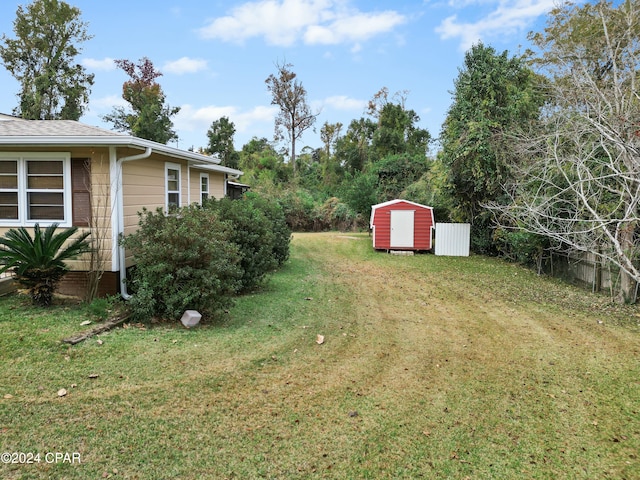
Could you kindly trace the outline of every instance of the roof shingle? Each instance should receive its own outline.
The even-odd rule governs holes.
[[[119,136],[123,134],[92,126],[86,125],[76,121],[70,120],[32,120],[28,121],[20,120],[2,120],[0,123],[0,136],[32,136],[45,137],[49,136],[53,137],[112,136]]]

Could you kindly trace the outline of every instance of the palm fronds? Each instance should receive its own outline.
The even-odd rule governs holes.
[[[16,280],[28,289],[34,304],[45,306],[51,303],[54,291],[59,281],[68,272],[68,267],[65,262],[91,250],[91,246],[87,238],[91,232],[84,232],[75,239],[70,240],[76,233],[79,228],[73,227],[57,232],[58,224],[54,223],[43,230],[39,224],[35,224],[33,238],[24,227],[9,230],[0,240],[0,273],[10,270],[15,274]]]

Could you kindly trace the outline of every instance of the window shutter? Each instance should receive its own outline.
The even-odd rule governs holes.
[[[72,195],[72,218],[74,226],[82,227],[86,227],[90,226],[91,216],[91,199],[90,194],[91,190],[90,159],[71,159],[71,173]]]

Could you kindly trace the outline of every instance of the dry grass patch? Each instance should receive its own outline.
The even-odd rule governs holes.
[[[638,478],[640,442],[640,347],[636,307],[596,308],[606,301],[497,260],[474,257],[460,259],[423,255],[399,258],[372,252],[367,235],[295,234],[291,262],[260,292],[242,297],[224,322],[189,331],[176,326],[119,329],[70,350],[56,342],[76,329],[81,318],[62,308],[47,318],[12,298],[0,302],[1,394],[11,393],[11,399],[0,399],[0,440],[4,451],[77,451],[82,453],[82,465],[3,465],[5,478],[255,478]],[[59,399],[54,392],[65,386],[71,393]],[[325,344],[316,344],[317,333],[325,336]],[[20,345],[29,337],[29,349]]]

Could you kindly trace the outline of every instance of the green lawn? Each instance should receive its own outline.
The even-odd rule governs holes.
[[[241,297],[226,317],[189,331],[180,325],[127,325],[72,347],[59,341],[86,328],[79,325],[90,316],[87,309],[62,301],[45,313],[30,306],[26,297],[14,296],[0,299],[0,452],[40,453],[40,463],[0,465],[1,479],[52,479],[355,478],[502,479],[533,478],[640,479],[640,313],[636,306],[612,306],[606,297],[596,296],[509,264],[483,257],[449,258],[426,255],[399,257],[373,252],[368,235],[296,234],[292,246],[292,258],[262,291]],[[55,461],[54,453],[69,453],[68,458]],[[319,346],[316,335],[323,335],[326,341]]]

